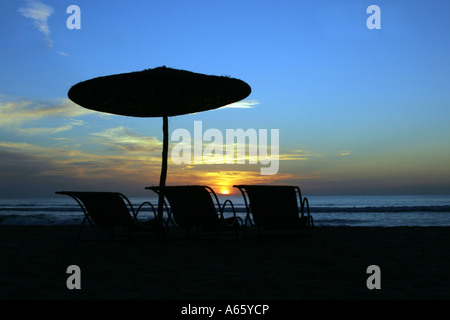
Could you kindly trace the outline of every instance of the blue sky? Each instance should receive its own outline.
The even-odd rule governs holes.
[[[449,1],[350,1],[117,1],[7,0],[0,3],[0,61],[2,69],[0,80],[0,197],[45,197],[60,189],[97,190],[115,190],[131,195],[146,195],[145,186],[157,184],[159,179],[162,133],[162,120],[158,118],[131,118],[91,112],[70,102],[66,93],[75,83],[99,76],[164,66],[216,75],[227,75],[244,80],[252,87],[252,93],[239,108],[229,108],[170,118],[170,130],[184,128],[193,131],[194,120],[201,120],[204,128],[231,129],[280,129],[280,167],[277,175],[261,176],[257,165],[205,165],[180,166],[169,163],[168,184],[209,184],[221,192],[238,183],[284,183],[300,185],[305,194],[385,194],[450,193],[450,139],[449,40]],[[373,3],[381,8],[381,30],[371,30],[366,27],[367,7]],[[70,16],[66,10],[71,4],[81,8],[81,29],[67,29],[66,22]]]

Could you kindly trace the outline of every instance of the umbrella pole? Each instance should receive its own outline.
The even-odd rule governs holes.
[[[160,184],[159,186],[161,191],[159,195],[158,208],[158,214],[157,218],[159,226],[162,227],[163,225],[163,205],[164,199],[163,190],[165,186],[167,173],[168,151],[168,116],[163,116],[163,142],[162,161],[162,165],[160,179]]]

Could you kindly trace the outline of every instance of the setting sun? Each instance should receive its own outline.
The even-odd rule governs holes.
[[[219,192],[224,195],[230,194],[230,191],[227,189],[223,189]]]

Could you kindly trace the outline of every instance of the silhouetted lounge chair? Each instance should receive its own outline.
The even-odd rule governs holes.
[[[82,222],[76,241],[78,242],[81,232],[86,220],[93,225],[100,228],[110,228],[114,238],[116,228],[120,228],[127,231],[129,236],[136,231],[149,231],[153,230],[153,225],[154,219],[147,221],[142,221],[138,220],[138,215],[144,205],[150,205],[156,218],[156,212],[154,206],[149,202],[142,203],[136,211],[127,197],[121,193],[115,192],[86,192],[60,191],[55,194],[68,195],[77,201],[83,211],[85,217]]]
[[[255,185],[235,185],[241,192],[244,198],[247,214],[246,216],[244,230],[252,226],[256,226],[259,233],[261,228],[284,229],[296,229],[302,232],[306,230],[309,236],[313,223],[313,219],[309,211],[309,200],[305,197],[302,199],[300,188],[296,186]]]
[[[211,187],[205,186],[190,185],[192,186],[167,186],[162,189],[158,186],[149,187],[145,188],[155,192],[159,195],[163,195],[168,201],[170,208],[169,209],[165,200],[165,206],[168,213],[169,220],[176,226],[186,229],[188,236],[194,235],[190,232],[196,229],[198,235],[205,235],[213,233],[217,235],[221,235],[225,232],[231,232],[238,236],[242,225],[242,220],[236,214],[233,203],[228,199],[221,206],[217,196]],[[228,218],[224,218],[224,209],[227,204],[231,205],[232,217]],[[173,216],[175,223],[171,220]]]

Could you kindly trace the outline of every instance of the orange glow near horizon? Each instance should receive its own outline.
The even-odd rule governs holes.
[[[246,184],[265,184],[276,183],[277,179],[290,180],[298,177],[288,174],[278,174],[275,176],[263,176],[257,171],[191,171],[190,174],[174,172],[171,175],[171,180],[180,185],[187,184],[197,184],[210,186],[217,194],[224,195],[236,195],[240,193],[238,189],[233,187],[233,185]]]

